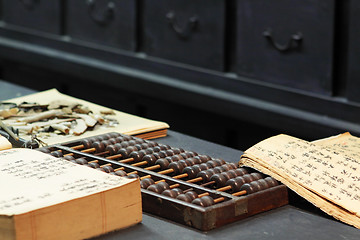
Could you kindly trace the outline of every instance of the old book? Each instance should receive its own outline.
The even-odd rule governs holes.
[[[257,144],[246,150],[239,163],[242,166],[248,166],[256,169],[275,178],[328,214],[346,223],[354,226],[360,229],[360,139],[347,133],[313,142],[306,141],[286,135],[280,135],[269,138]]]
[[[117,132],[137,136],[142,138],[149,139],[166,136],[169,125],[164,122],[152,120],[115,110],[63,94],[54,89],[49,90],[29,95],[4,101],[17,104],[20,104],[24,102],[35,103],[42,105],[48,105],[55,102],[59,103],[80,104],[91,111],[95,116],[105,112],[109,113],[108,118],[113,120],[117,123],[110,126],[105,126],[99,124],[94,127],[89,127],[90,130],[79,134],[46,134],[45,131],[40,131],[37,137],[47,144],[49,145],[66,142],[98,135],[109,132]],[[30,140],[37,127],[46,125],[42,119],[38,123],[34,122],[20,122],[18,116],[13,118],[8,118],[2,121],[7,125],[15,128],[22,129],[29,128],[29,132],[20,136],[24,139]],[[50,121],[54,124],[50,125],[62,131],[60,124],[64,125],[62,121],[65,117],[62,116]],[[48,113],[58,114],[56,110],[47,111]],[[83,113],[81,117],[85,117]],[[88,118],[84,120],[90,120]]]
[[[139,223],[142,219],[141,194],[139,180],[119,177],[66,161],[35,150],[27,149],[13,149],[0,151],[0,239],[7,240],[13,240],[30,239],[34,240],[49,239],[83,239],[92,237]]]

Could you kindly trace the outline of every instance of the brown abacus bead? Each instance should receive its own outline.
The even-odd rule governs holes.
[[[175,188],[173,189],[167,189],[161,193],[164,195],[172,198],[176,198],[179,195],[183,193],[183,191],[179,188]]]
[[[189,202],[189,203],[193,201],[194,199],[198,197],[198,194],[196,192],[192,191],[189,191],[184,194],[180,194],[175,198],[182,201]]]
[[[161,158],[157,155],[159,154],[154,153],[152,154],[148,154],[144,156],[142,160],[147,162],[148,165],[152,165],[159,159]]]
[[[127,175],[127,178],[131,178],[140,179],[139,175],[134,173]]]
[[[84,158],[79,158],[75,160],[76,163],[82,165],[87,165],[88,163],[88,161]],[[94,168],[96,168],[95,166]]]
[[[147,188],[147,190],[155,192],[161,194],[164,190],[169,189],[170,189],[169,185],[165,182],[159,182],[159,183],[151,185]]]
[[[135,162],[138,162],[142,160],[145,155],[145,153],[138,151],[135,151],[131,152],[128,156],[129,158],[133,158]]]
[[[117,176],[123,176],[121,177],[127,176],[127,173],[124,171],[122,170],[119,170],[109,173]]]
[[[249,171],[247,169],[243,168],[236,168],[235,171],[237,175],[237,176],[241,176],[249,173]]]
[[[215,204],[214,199],[212,197],[208,196],[202,196],[204,197],[194,199],[192,202],[192,204],[195,204],[203,207],[207,207]]]
[[[114,172],[114,170],[111,166],[107,165],[106,166],[102,166],[102,168],[103,168],[105,172],[110,173],[110,172]]]
[[[260,185],[257,181],[253,181],[253,182],[243,184],[241,188],[240,187],[240,191],[244,191],[245,190],[247,194],[251,194],[259,191],[262,190]]]
[[[37,148],[39,149],[35,149],[35,150],[45,153],[49,154],[51,152],[49,148]]]
[[[50,153],[51,155],[58,158],[63,157],[63,155],[61,151],[54,151]]]
[[[223,173],[215,174],[214,175],[210,177],[210,181],[214,181],[215,182],[214,185],[215,188],[219,188],[225,186],[227,181],[232,178],[228,172],[221,172]]]
[[[63,156],[63,159],[70,161],[75,161],[75,158],[71,155],[65,155],[67,156]]]
[[[106,145],[105,146],[104,141],[98,142],[100,141],[97,141],[92,144],[93,149],[94,147],[97,153],[105,151]]]
[[[88,139],[82,139],[84,140],[80,141],[81,145],[83,145],[83,148],[87,149],[92,147],[92,142],[90,138]]]
[[[206,155],[197,155],[199,156],[195,156],[194,158],[198,158],[201,162],[202,163],[204,163],[210,160],[212,160],[212,158],[210,156]]]
[[[155,165],[159,165],[161,170],[166,169],[167,169],[170,163],[173,162],[171,158],[172,157],[168,157],[164,158],[161,158],[156,160]]]
[[[140,185],[142,189],[147,189],[149,186],[154,184],[155,183],[153,179],[149,178],[144,178],[146,179],[142,179],[140,182]]]
[[[95,162],[92,162],[88,163],[88,166],[92,168],[97,168],[95,169],[100,168],[99,164]]]
[[[221,172],[218,169],[210,168],[208,170],[202,171],[197,174],[197,177],[201,177],[202,178],[202,182],[204,182],[205,183],[210,181],[210,177],[215,174]]]
[[[128,158],[130,153],[134,151],[135,151],[139,150],[133,146],[127,146],[129,147],[119,149],[118,154],[121,154],[122,156],[122,158]]]
[[[268,184],[270,189],[271,186],[272,187],[279,185],[278,181],[271,177],[267,177],[264,179]]]
[[[246,174],[242,176],[239,176],[235,178],[231,179],[226,182],[226,186],[227,185],[231,186],[231,193],[240,191],[241,187],[246,183],[251,183],[249,182],[255,181],[263,177],[262,176],[260,173],[252,173],[250,174]]]
[[[189,176],[186,178],[191,179],[192,179],[196,177],[201,171],[209,169],[209,166],[204,163],[200,164],[191,166],[185,167],[182,173],[185,173]]]
[[[113,155],[118,154],[116,153],[120,150],[118,149],[121,149],[121,145],[120,143],[116,143],[112,145],[108,145],[105,149],[105,151],[108,151],[109,153],[109,155]]]

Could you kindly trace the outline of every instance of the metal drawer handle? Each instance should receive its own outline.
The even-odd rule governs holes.
[[[87,0],[88,10],[90,17],[97,23],[103,25],[108,24],[114,17],[115,9],[115,5],[113,2],[109,2],[107,5],[106,9],[105,9],[100,13],[95,11],[96,0]]]
[[[171,11],[172,12],[167,13],[166,16],[172,29],[182,38],[186,39],[186,38],[190,37],[190,36],[194,29],[195,30],[198,24],[198,17],[196,16],[190,17],[188,20],[186,25],[182,28],[179,25],[176,19],[175,13]]]
[[[292,35],[289,41],[285,44],[281,44],[276,42],[272,34],[272,30],[270,27],[263,32],[263,36],[270,42],[273,47],[279,51],[283,52],[290,51],[288,50],[299,48],[303,39],[303,36],[301,32],[299,32],[295,34]]]
[[[19,0],[25,7],[26,8],[30,10],[34,9],[35,6],[38,1],[39,0]]]

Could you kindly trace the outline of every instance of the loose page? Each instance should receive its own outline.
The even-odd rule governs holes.
[[[84,166],[78,165],[62,159],[56,158],[50,155],[37,151],[29,149],[12,149],[0,151],[0,215],[12,215],[19,214],[78,198],[119,187],[134,181],[134,179],[129,179],[111,175]]]

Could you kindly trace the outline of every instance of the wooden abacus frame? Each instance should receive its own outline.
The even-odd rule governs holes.
[[[182,190],[186,190],[190,189],[199,194],[205,193],[214,198],[224,198],[225,200],[208,207],[204,207],[173,198],[145,189],[141,189],[142,195],[142,205],[145,212],[153,214],[203,231],[207,231],[238,220],[243,219],[249,216],[288,204],[287,186],[281,185],[243,196],[234,196],[228,193],[218,191],[192,183],[138,167],[116,161],[92,154],[73,149],[72,146],[79,145],[80,140],[57,145],[53,145],[45,148],[51,151],[61,151],[63,155],[70,154],[77,158],[83,157],[91,161],[96,161],[101,165],[111,164],[112,168],[123,168],[126,173],[135,172],[141,177],[150,176],[155,181],[164,181],[171,185],[177,184]]]

